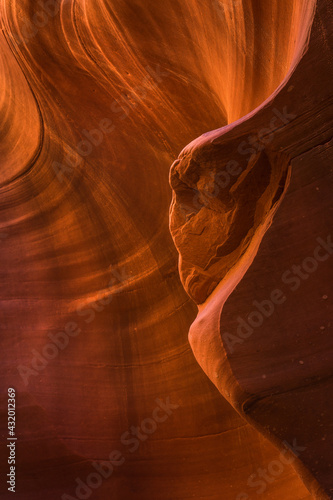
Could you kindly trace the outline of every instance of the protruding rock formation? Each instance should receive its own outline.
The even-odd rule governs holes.
[[[286,440],[295,440],[304,446],[294,466],[315,499],[333,498],[333,406],[332,399],[333,353],[332,330],[333,209],[332,198],[332,115],[333,8],[330,2],[321,0],[317,2],[302,2],[293,59],[287,74],[274,93],[255,110],[231,125],[206,134],[186,147],[172,167],[170,179],[174,193],[171,211],[171,231],[180,255],[180,272],[183,284],[188,293],[199,305],[199,313],[190,330],[190,343],[200,365],[226,398],[237,411],[280,448]]]

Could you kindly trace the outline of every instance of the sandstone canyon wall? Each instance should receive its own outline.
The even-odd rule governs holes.
[[[254,300],[268,299],[282,273],[314,254],[318,238],[328,239],[332,217],[331,192],[332,58],[332,6],[328,0],[235,0],[206,2],[202,0],[39,0],[1,0],[0,114],[1,382],[1,499],[30,500],[89,498],[99,500],[184,500],[188,498],[238,500],[257,498],[296,500],[330,497],[332,485],[331,334],[331,261],[319,251],[320,266],[278,309],[248,338],[222,342],[224,333],[234,334],[238,316],[245,317]],[[15,388],[16,494],[8,492],[8,388]],[[272,124],[274,131],[262,132],[269,140],[260,150],[246,139]],[[229,173],[230,183],[218,172],[229,162],[240,161],[243,176]],[[255,154],[236,152],[242,142],[244,150],[255,147]],[[168,182],[172,162],[172,192]],[[178,273],[178,254],[183,261]]]

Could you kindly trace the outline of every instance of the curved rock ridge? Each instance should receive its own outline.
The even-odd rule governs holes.
[[[203,135],[187,146],[173,165],[170,174],[173,197],[170,213],[170,229],[180,255],[179,267],[183,285],[191,298],[197,302],[199,311],[189,333],[191,346],[199,364],[225,397],[240,414],[280,449],[291,439],[303,445],[293,465],[314,498],[323,499],[333,498],[332,363],[333,359],[332,326],[332,192],[333,41],[332,4],[324,0],[314,3],[303,3],[305,19],[296,42],[294,59],[284,80],[261,106],[234,123]]]
[[[221,281],[229,281],[229,274],[245,253],[262,225],[268,225],[277,205],[287,186],[290,159],[281,146],[277,152],[274,147],[274,136],[298,116],[288,112],[287,105],[278,110],[272,103],[273,99],[289,80],[306,49],[313,18],[315,1],[299,2],[297,15],[294,19],[293,29],[284,33],[285,39],[294,41],[294,51],[289,59],[286,50],[286,60],[291,64],[283,81],[276,79],[274,92],[267,100],[265,94],[259,95],[262,99],[259,107],[230,125],[204,134],[185,148],[172,166],[170,174],[170,183],[173,190],[173,199],[170,211],[170,229],[176,246],[180,255],[180,273],[184,287],[193,300],[199,304],[203,303]],[[254,134],[250,135],[251,130],[246,123],[253,124]],[[256,123],[254,116],[259,115],[263,120]],[[266,111],[266,106],[270,106],[270,111]]]
[[[178,255],[169,232],[168,208],[172,199],[168,181],[170,166],[181,150],[197,136],[240,119],[271,96],[301,54],[309,27],[313,2],[282,0],[205,1],[201,0],[37,0],[0,0],[1,29],[0,82],[0,164],[1,336],[1,434],[4,444],[7,434],[8,387],[16,390],[16,500],[77,500],[84,497],[99,500],[184,500],[188,498],[238,500],[259,495],[274,500],[305,500],[312,496],[292,468],[299,445],[292,435],[281,452],[225,400],[199,367],[188,344],[188,331],[196,316],[196,307],[182,287],[177,268]],[[255,193],[263,202],[255,218],[259,235],[261,217],[271,218],[277,209],[290,176],[290,162],[282,163],[266,149],[253,159],[253,166],[264,175]],[[8,449],[1,445],[1,498],[8,500]],[[271,190],[264,166],[268,166],[274,186]],[[320,87],[310,89],[321,100]],[[322,50],[319,41],[314,64]],[[303,128],[297,134],[308,140]],[[268,470],[268,481],[260,476]]]

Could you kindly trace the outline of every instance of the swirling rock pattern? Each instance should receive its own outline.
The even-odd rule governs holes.
[[[109,460],[111,450],[119,450],[125,460],[110,476],[79,494],[100,500],[215,498],[236,499],[256,491],[248,478],[280,458],[279,451],[223,398],[195,361],[186,336],[197,309],[184,290],[178,277],[177,256],[168,228],[168,210],[171,196],[168,179],[170,165],[184,146],[203,133],[231,123],[261,104],[287,75],[304,25],[308,26],[312,2],[300,2],[302,9],[288,0],[221,2],[167,0],[159,3],[148,0],[119,1],[113,0],[1,0],[1,70],[0,74],[1,160],[0,186],[1,302],[1,425],[3,442],[7,435],[7,387],[16,388],[17,499],[34,500],[79,498],[77,478],[85,484],[98,463]],[[264,484],[267,499],[306,500],[312,497],[291,466],[286,462],[274,481]],[[152,416],[157,402],[169,400],[175,407],[166,420],[147,431],[130,446],[121,438]],[[1,498],[7,499],[7,448],[1,446]],[[263,154],[258,159],[259,170],[268,161],[276,175],[276,193],[281,196],[278,186],[284,179],[273,159]],[[263,214],[278,203],[271,194],[264,198]],[[317,55],[323,47],[317,40]],[[313,132],[314,121],[306,126]]]
[[[333,43],[332,4],[323,1],[302,3],[301,25],[295,25],[295,52],[289,71],[272,95],[255,110],[235,123],[204,135],[186,147],[172,167],[170,180],[173,191],[170,227],[180,255],[180,272],[183,284],[188,293],[199,305],[199,313],[190,330],[190,342],[197,360],[209,377],[238,412],[280,448],[285,440],[295,439],[304,445],[295,467],[314,498],[324,499],[333,498],[332,365],[333,358],[331,285],[332,277],[332,158],[332,98],[333,94],[332,77]]]

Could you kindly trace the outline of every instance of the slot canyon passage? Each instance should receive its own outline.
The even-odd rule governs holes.
[[[0,98],[1,135],[0,206],[1,292],[1,499],[12,498],[8,486],[8,388],[15,388],[16,421],[15,498],[19,500],[126,500],[245,499],[296,500],[333,498],[332,307],[333,250],[332,235],[333,3],[329,0],[87,0],[0,0],[1,17]]]

